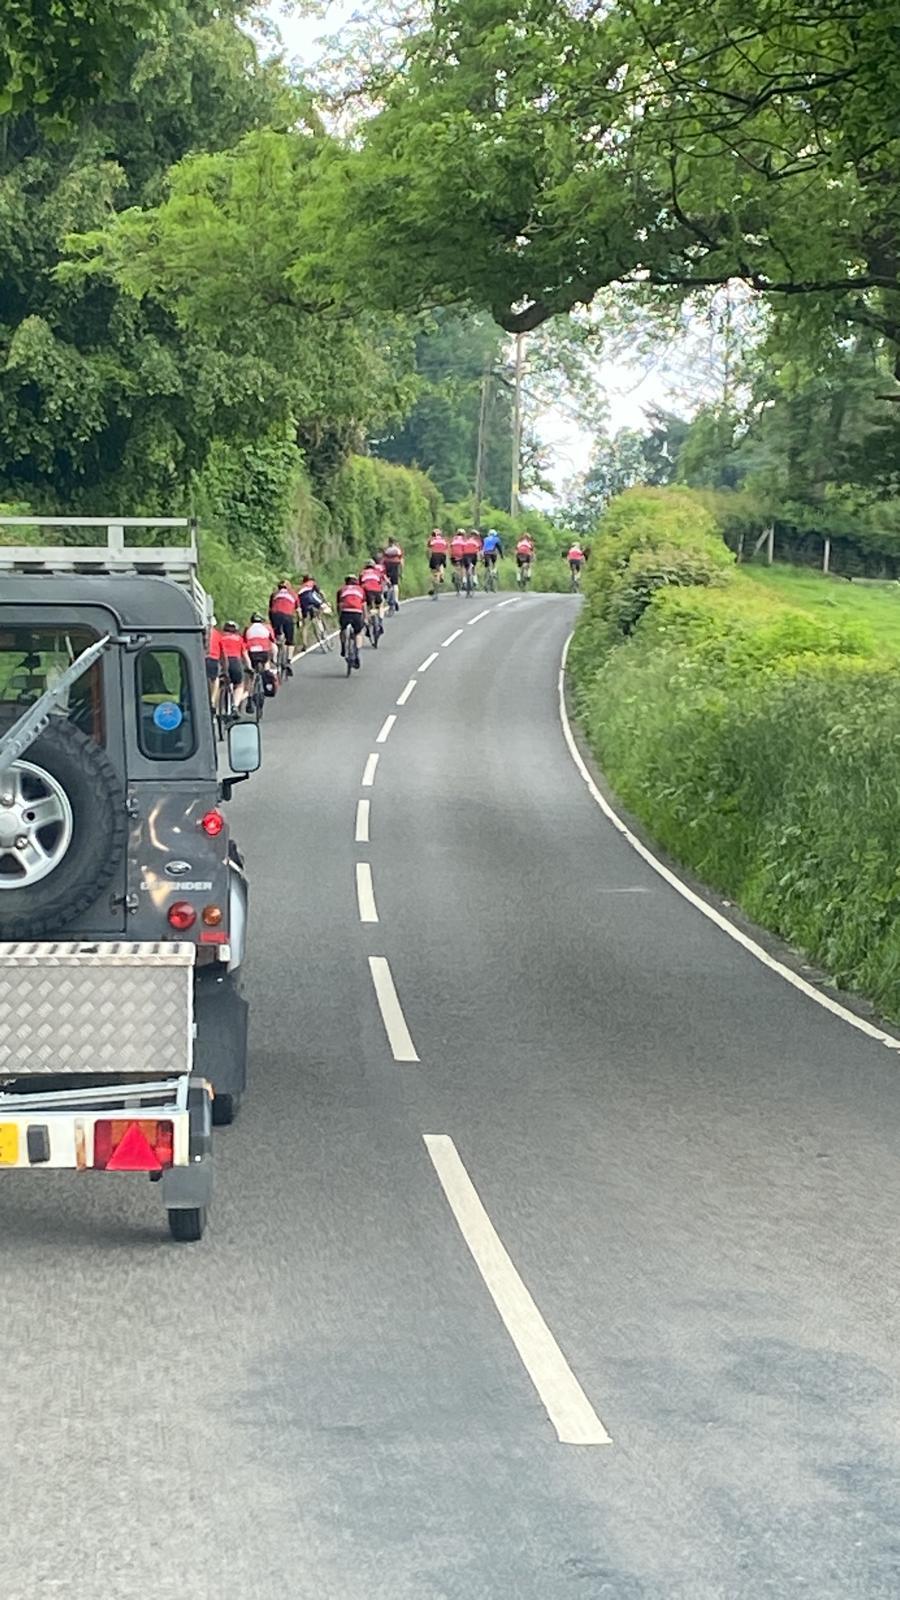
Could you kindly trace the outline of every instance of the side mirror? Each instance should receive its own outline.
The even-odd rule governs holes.
[[[247,775],[258,770],[261,764],[261,741],[259,725],[253,721],[234,722],[229,728],[227,745],[229,765],[233,772]]]

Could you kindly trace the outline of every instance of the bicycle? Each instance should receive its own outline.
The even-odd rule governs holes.
[[[473,568],[473,564],[470,562],[466,564],[465,573],[465,590],[467,597],[471,597],[474,589]]]
[[[360,658],[356,634],[352,624],[347,622],[342,631],[341,638],[342,652],[346,665],[346,676],[350,676],[354,668],[359,668]]]
[[[218,694],[214,716],[217,739],[221,742],[225,738],[227,730],[236,717],[233,686],[230,679],[226,674],[218,679]]]
[[[377,649],[379,638],[384,634],[384,626],[379,612],[374,610],[367,621],[366,626],[366,632],[372,644],[373,648]]]
[[[283,634],[279,637],[276,666],[280,681],[284,682],[291,673],[292,652]]]
[[[249,711],[254,720],[258,723],[262,720],[266,699],[263,672],[261,668],[256,667],[252,671],[250,690],[246,702]]]
[[[525,589],[530,581],[532,574],[531,562],[523,565],[519,565],[517,571],[517,586],[521,589]]]
[[[485,563],[484,587],[486,592],[497,592],[498,588],[498,579],[496,563],[489,561]]]
[[[455,564],[453,568],[453,580],[455,591],[458,597],[462,593],[463,581],[462,573],[459,565]]]
[[[575,593],[580,592],[580,568],[571,565],[570,572],[570,592]]]
[[[333,649],[333,637],[329,634],[326,623],[320,613],[316,612],[311,619],[315,642],[322,653],[327,653]]]

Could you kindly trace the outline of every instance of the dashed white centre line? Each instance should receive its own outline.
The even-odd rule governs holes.
[[[424,673],[438,658],[438,652],[432,652],[420,665],[416,670],[420,673]]]
[[[385,720],[376,738],[376,743],[384,744],[387,740],[393,727],[397,720],[396,714],[390,714]]]
[[[521,596],[515,596],[497,604],[496,609],[500,609],[515,603]]]
[[[379,919],[375,903],[371,866],[368,862],[361,862],[356,864],[356,884],[360,921],[364,923],[377,923]]]
[[[469,1176],[452,1139],[446,1135],[425,1135],[424,1140],[438,1177],[464,1239],[516,1349],[562,1443],[580,1445],[605,1445],[613,1442],[579,1384],[498,1235]]]
[[[417,681],[415,678],[411,678],[407,683],[401,694],[396,701],[396,705],[400,707],[404,706],[415,689]]]
[[[371,753],[367,760],[361,783],[361,787],[371,787],[374,783],[375,774],[379,758],[379,753]]]
[[[442,642],[442,647],[446,647],[452,644],[462,633],[462,629],[460,628],[452,633],[447,639]]]
[[[485,617],[489,615],[490,611],[490,608],[483,611],[470,619],[469,620],[467,625],[470,626],[474,625]]]
[[[415,1062],[419,1060],[402,1011],[387,958],[369,956],[369,965],[388,1041],[395,1061]]]
[[[355,842],[369,843],[370,810],[370,801],[366,799],[360,799],[357,804],[355,835]]]

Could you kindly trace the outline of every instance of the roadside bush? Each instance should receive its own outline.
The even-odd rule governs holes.
[[[570,659],[578,709],[589,741],[618,795],[669,852],[757,919],[818,960],[838,984],[862,990],[887,1014],[900,1018],[900,857],[897,846],[900,782],[900,668],[879,657],[865,628],[853,621],[825,621],[793,608],[739,574],[716,569],[716,577],[685,586],[640,584],[670,557],[670,523],[665,516],[653,551],[655,509],[644,499],[642,540],[635,544],[631,507],[616,537],[632,547],[626,560],[607,559],[608,591],[597,594],[597,568],[591,576],[592,602],[582,610]],[[643,608],[627,635],[610,644],[630,591],[626,574],[638,550],[634,581]]]

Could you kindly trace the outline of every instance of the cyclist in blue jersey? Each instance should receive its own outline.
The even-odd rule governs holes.
[[[495,569],[498,559],[503,556],[502,540],[496,530],[490,529],[484,537],[482,545],[482,558],[486,570]]]

